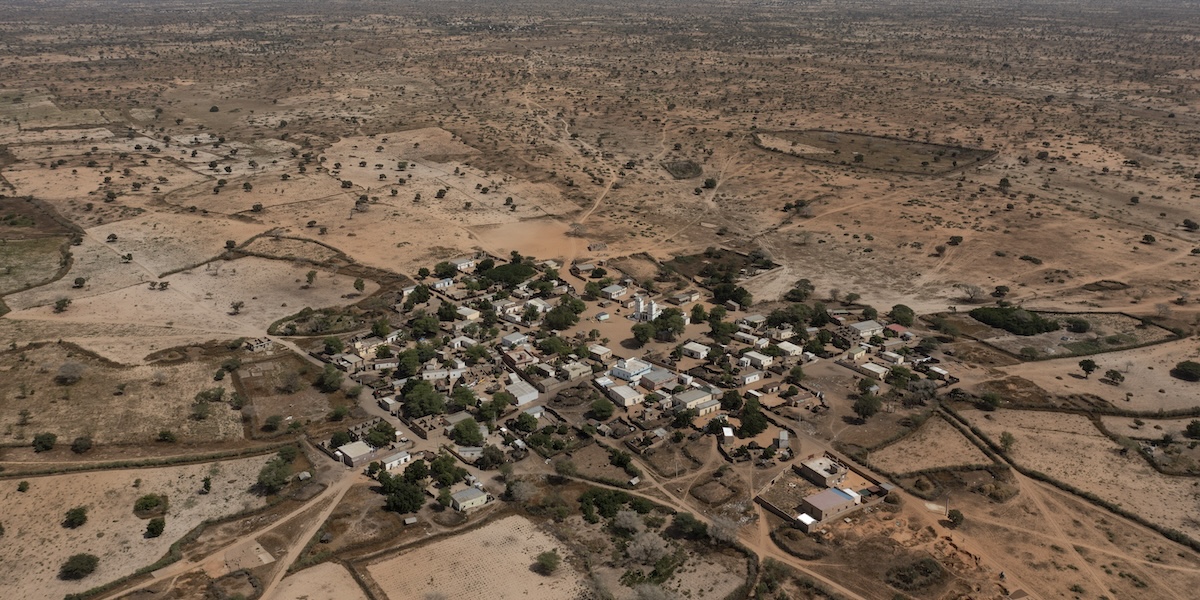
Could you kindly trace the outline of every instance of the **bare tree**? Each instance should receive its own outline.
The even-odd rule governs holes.
[[[627,546],[627,553],[632,560],[642,564],[653,564],[668,554],[669,549],[665,540],[655,532],[644,531],[635,535]]]
[[[636,511],[628,510],[622,510],[617,513],[613,521],[613,526],[618,529],[624,530],[633,533],[641,532],[646,527],[641,517]]]
[[[983,296],[984,292],[983,288],[977,285],[968,283],[960,283],[955,285],[955,287],[962,291],[966,300],[973,303]]]
[[[507,493],[512,501],[524,504],[532,500],[535,496],[537,491],[536,487],[529,482],[522,480],[517,480],[510,483],[507,487]]]
[[[736,521],[725,517],[718,516],[713,518],[708,528],[709,536],[715,541],[728,544],[734,543],[737,539],[738,525]]]

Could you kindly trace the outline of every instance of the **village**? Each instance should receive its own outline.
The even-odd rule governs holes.
[[[446,487],[435,481],[424,491],[429,498],[447,498],[454,510],[469,511],[503,496],[503,489],[488,489],[485,471],[518,461],[569,458],[582,440],[603,438],[602,446],[647,456],[670,439],[700,444],[701,436],[717,439],[721,455],[732,464],[751,460],[758,469],[788,467],[817,486],[794,501],[756,500],[808,531],[827,519],[882,500],[893,485],[868,474],[846,484],[847,460],[802,440],[797,425],[830,409],[828,402],[859,400],[859,416],[864,420],[911,389],[928,394],[958,381],[929,354],[930,347],[896,319],[912,324],[911,308],[896,307],[891,319],[866,306],[822,311],[812,319],[797,318],[795,310],[781,309],[764,316],[732,299],[720,303],[704,288],[656,293],[588,261],[577,262],[560,274],[561,264],[482,255],[445,261],[416,279],[430,281],[403,288],[394,307],[398,316],[376,322],[370,331],[346,337],[327,337],[310,349],[310,355],[342,371],[369,394],[372,417],[320,445],[333,459],[371,474],[403,471],[410,461],[448,455],[461,462],[464,476]],[[805,386],[806,373],[841,371],[855,376],[855,388],[827,391]],[[644,346],[621,331],[642,325],[656,328]],[[606,481],[635,490],[641,482],[636,467],[627,479]],[[524,274],[498,283],[490,278],[499,272]],[[248,342],[249,349],[265,349],[269,339]]]

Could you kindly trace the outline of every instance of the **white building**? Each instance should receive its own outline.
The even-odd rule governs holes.
[[[776,347],[787,356],[792,357],[800,356],[803,352],[803,348],[795,344],[786,341],[784,342],[780,342]]]
[[[708,346],[693,341],[683,345],[681,350],[683,355],[689,357],[703,360],[706,359],[710,351]]]
[[[611,370],[613,376],[629,382],[636,382],[644,374],[651,370],[651,364],[633,358],[619,360]]]
[[[601,289],[601,294],[610,300],[615,300],[626,295],[628,289],[621,285],[613,284]]]
[[[538,397],[538,391],[533,386],[517,377],[515,374],[510,374],[510,381],[506,387],[506,391],[515,397],[517,406],[521,406],[533,401],[536,401]]]
[[[758,371],[753,371],[753,372],[742,374],[740,377],[740,385],[743,386],[751,384],[761,380],[762,378],[762,373]]]
[[[458,271],[463,272],[475,268],[476,264],[475,260],[470,258],[451,259],[450,264],[454,265]]]
[[[634,300],[634,320],[641,322],[647,322],[652,321],[660,316],[663,311],[662,307],[654,300],[644,295],[639,295]]]
[[[627,385],[618,385],[608,389],[607,392],[611,400],[619,406],[628,407],[641,403],[644,399],[643,395]]]
[[[403,452],[396,453],[382,459],[383,468],[389,471],[395,468],[403,465],[411,461],[411,457],[410,453],[406,451],[401,451]]]
[[[743,358],[746,358],[749,362],[749,364],[759,369],[769,368],[774,363],[774,358],[755,351],[750,351],[743,354]]]

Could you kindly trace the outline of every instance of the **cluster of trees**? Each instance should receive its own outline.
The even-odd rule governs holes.
[[[410,513],[418,511],[424,504],[426,498],[424,489],[430,478],[445,491],[445,503],[449,502],[448,493],[449,487],[466,477],[468,471],[457,465],[456,459],[444,452],[431,461],[418,460],[411,462],[400,476],[394,476],[382,469],[375,475],[380,484],[380,491],[385,497],[385,509],[401,513]]]
[[[970,316],[980,322],[1009,332],[1017,335],[1030,336],[1053,331],[1060,329],[1059,321],[1047,319],[1018,307],[979,307],[970,311]]]
[[[299,449],[294,446],[286,446],[280,449],[279,453],[265,464],[260,471],[257,481],[257,486],[262,493],[269,494],[279,493],[291,478],[291,464],[299,455]]]
[[[632,328],[634,339],[639,346],[645,345],[652,339],[669,342],[673,342],[685,332],[686,324],[683,314],[679,309],[664,309],[660,316],[649,322],[636,324]]]
[[[1171,375],[1182,380],[1194,382],[1200,381],[1200,363],[1193,361],[1183,361],[1178,363],[1170,372]]]

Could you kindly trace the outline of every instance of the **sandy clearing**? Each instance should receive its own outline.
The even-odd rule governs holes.
[[[1060,395],[1087,393],[1101,397],[1120,409],[1144,411],[1169,410],[1200,406],[1200,384],[1183,381],[1170,376],[1170,371],[1179,361],[1200,359],[1200,351],[1194,339],[1184,339],[1148,347],[1090,356],[1100,367],[1089,379],[1077,378],[1071,375],[1083,375],[1078,366],[1079,357],[1025,363],[999,368],[1003,372],[1029,379],[1048,391]],[[1107,369],[1118,369],[1126,378],[1119,387],[1100,382],[1102,375]]]
[[[367,572],[392,600],[406,600],[439,593],[448,598],[526,598],[532,600],[560,600],[577,596],[582,591],[581,576],[566,560],[552,577],[541,576],[532,570],[538,553],[554,549],[564,558],[570,556],[569,550],[523,517],[512,516],[489,524],[468,534],[455,536],[368,566]]]
[[[1123,417],[1102,416],[1101,420],[1104,425],[1111,433],[1137,439],[1144,439],[1161,440],[1164,434],[1171,434],[1178,440],[1188,439],[1185,433],[1187,426],[1196,418],[1168,419],[1138,419]],[[1141,421],[1141,426],[1134,422]]]
[[[345,567],[337,563],[326,562],[304,570],[283,579],[280,586],[267,600],[368,600],[366,596]]]
[[[5,507],[6,542],[0,545],[0,587],[8,598],[58,598],[125,576],[163,556],[172,542],[203,521],[263,505],[262,499],[248,492],[267,456],[215,463],[152,469],[111,471],[31,478],[28,492],[18,493],[15,481],[5,481],[0,496]],[[146,493],[167,493],[170,506],[163,536],[152,539],[143,538],[146,522],[133,514],[132,507],[137,498]],[[57,570],[66,557],[79,552],[93,553],[101,559],[95,573],[79,582],[58,581]],[[72,531],[59,526],[66,509],[76,506],[88,506],[88,523]],[[205,475],[213,476],[213,492],[203,497],[196,494]],[[140,478],[139,488],[133,485]]]
[[[963,465],[992,464],[986,455],[943,419],[933,416],[915,433],[874,453],[871,458],[874,463],[885,469],[894,473],[903,473],[927,469]]]
[[[1157,524],[1181,531],[1192,537],[1200,537],[1200,525],[1191,516],[1200,511],[1200,480],[1184,477],[1170,477],[1157,473],[1135,452],[1121,457],[1119,446],[1099,433],[1088,419],[1082,415],[1062,414],[1033,411],[1004,410],[988,413],[974,410],[962,411],[963,416],[995,441],[1007,430],[1016,440],[1011,451],[1016,462],[1028,468],[1039,471],[1117,504]]]
[[[138,218],[106,224],[88,230],[88,235],[100,240],[108,240],[110,235],[116,235],[116,240],[105,243],[117,254],[132,253],[134,262],[144,266],[153,278],[162,273],[198,264],[222,253],[228,240],[241,242],[265,230],[262,225],[229,219],[206,217],[194,214],[155,213]]]

